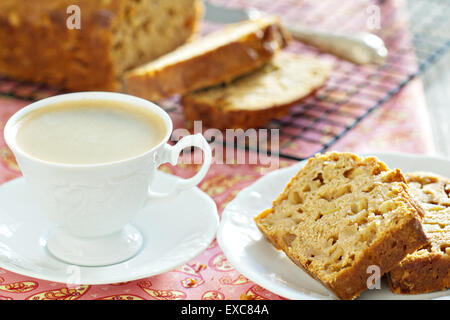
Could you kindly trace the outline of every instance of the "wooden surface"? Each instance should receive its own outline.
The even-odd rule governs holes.
[[[449,158],[450,156],[450,92],[450,53],[448,53],[442,57],[422,75],[422,78],[425,90],[427,104],[430,112],[430,117],[437,154]]]

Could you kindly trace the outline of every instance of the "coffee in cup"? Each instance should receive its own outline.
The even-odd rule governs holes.
[[[81,100],[79,101],[67,101],[50,105],[31,112],[18,121],[16,139],[17,145],[25,152],[32,156],[45,161],[69,164],[94,164],[117,161],[138,156],[151,149],[163,140],[166,132],[166,128],[163,119],[151,110],[134,105],[126,102],[102,100]]]

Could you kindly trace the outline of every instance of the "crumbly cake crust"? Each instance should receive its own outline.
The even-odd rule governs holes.
[[[362,158],[350,153],[331,152],[323,155],[319,154],[309,160],[305,166],[293,177],[284,190],[273,203],[273,207],[264,211],[254,219],[263,234],[275,247],[284,251],[289,258],[313,277],[320,281],[341,299],[355,299],[367,286],[367,279],[372,275],[367,268],[372,265],[379,266],[381,276],[392,269],[408,254],[427,243],[427,239],[420,223],[420,217],[424,212],[409,194],[405,179],[399,169],[389,170],[384,163],[373,157]]]
[[[91,90],[107,90],[112,91],[121,89],[121,78],[125,70],[138,66],[172,50],[186,42],[196,30],[203,11],[203,6],[201,0],[142,0],[138,1],[120,0],[37,0],[30,1],[15,0],[1,0],[0,5],[0,74],[23,81],[37,82],[74,91]],[[81,29],[70,30],[66,23],[70,15],[66,11],[71,4],[79,6],[81,13]]]
[[[220,129],[233,128],[239,128],[244,129],[261,127],[267,124],[270,120],[284,116],[288,113],[292,105],[311,94],[325,83],[331,70],[331,64],[317,58],[285,52],[280,52],[267,64],[256,71],[241,77],[229,83],[201,90],[185,95],[181,102],[187,121],[202,120],[204,125]]]
[[[423,228],[427,236],[430,240],[430,243],[404,258],[388,275],[388,281],[393,292],[399,294],[418,294],[447,289],[450,287],[450,179],[432,173],[422,172],[417,172],[413,173],[406,173],[405,176],[409,186],[410,192],[424,209],[425,215],[422,221]]]
[[[192,91],[232,80],[237,77],[260,67],[271,59],[275,53],[287,45],[287,37],[280,25],[278,18],[270,16],[255,20],[251,20],[228,26],[223,29],[193,41],[185,45],[153,62],[130,71],[126,75],[125,80],[127,92],[150,100],[159,100],[177,94],[183,95]],[[243,28],[250,30],[237,38],[232,37]],[[204,48],[200,53],[196,47],[201,43]],[[170,61],[165,64],[161,61]],[[178,59],[178,55],[184,57]],[[190,53],[195,51],[195,55]]]

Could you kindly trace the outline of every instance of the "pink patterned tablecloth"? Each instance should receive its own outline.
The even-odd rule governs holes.
[[[284,299],[279,296],[266,290],[239,274],[228,261],[215,240],[205,251],[184,265],[163,274],[130,282],[104,285],[81,286],[77,288],[69,288],[64,284],[40,280],[17,274],[0,268],[0,299],[238,299],[242,298],[253,299]],[[330,148],[336,150],[357,152],[361,153],[387,151],[399,151],[413,153],[433,153],[434,151],[422,86],[420,80],[414,80],[390,100],[364,120]],[[204,181],[200,184],[200,188],[215,200],[220,214],[228,202],[232,200],[241,189],[251,184],[262,175],[263,167],[256,165],[230,165],[214,164]],[[0,135],[0,184],[20,176],[19,170],[11,152],[6,146],[2,135]],[[28,103],[14,98],[0,98],[0,129],[2,129],[8,118]],[[176,167],[164,166],[162,170],[181,176],[190,176],[198,168],[194,165],[181,165]],[[279,160],[282,167],[291,165],[293,161]]]

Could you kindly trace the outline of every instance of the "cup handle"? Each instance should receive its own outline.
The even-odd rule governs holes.
[[[148,195],[150,199],[158,199],[167,197],[178,193],[184,190],[189,189],[199,184],[206,175],[212,162],[212,151],[206,139],[200,134],[185,136],[173,146],[166,144],[158,155],[158,162],[157,167],[162,164],[169,163],[175,166],[177,164],[178,158],[183,149],[189,147],[197,147],[203,150],[204,158],[203,164],[199,172],[193,177],[186,179],[180,179],[174,186],[173,190],[163,193],[156,192],[149,190]]]

